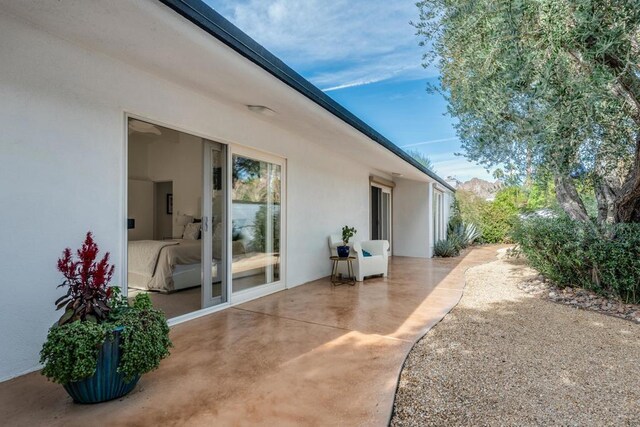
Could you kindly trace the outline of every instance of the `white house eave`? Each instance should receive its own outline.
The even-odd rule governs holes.
[[[388,177],[401,176],[405,179],[427,182],[436,182],[435,180],[276,78],[160,3],[153,1],[89,2],[72,0],[15,2],[11,0],[0,0],[0,13],[7,13],[55,36],[85,48],[88,56],[99,52],[197,92],[245,113],[248,105],[265,105],[277,113],[271,117],[255,114],[256,119],[268,121],[274,125],[319,144],[356,162],[364,164]]]

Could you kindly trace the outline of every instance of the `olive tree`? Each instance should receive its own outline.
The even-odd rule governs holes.
[[[558,203],[574,219],[587,221],[588,214],[576,188],[576,180],[588,181],[595,190],[599,222],[640,222],[640,8],[637,0],[424,0],[417,3],[420,18],[414,25],[425,49],[424,66],[437,65],[441,73],[440,85],[431,89],[439,90],[449,101],[449,113],[458,119],[457,130],[467,157],[489,167],[505,164],[524,175],[553,176]]]

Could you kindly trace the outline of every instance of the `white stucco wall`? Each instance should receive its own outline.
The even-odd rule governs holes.
[[[62,291],[55,288],[62,280],[54,265],[64,246],[77,247],[87,230],[92,230],[103,251],[110,251],[117,269],[114,282],[121,283],[125,275],[121,269],[124,243],[126,174],[125,116],[127,112],[214,140],[241,144],[285,157],[287,161],[287,238],[288,252],[286,278],[289,288],[329,274],[327,236],[345,224],[354,225],[367,237],[369,226],[369,169],[354,159],[343,158],[315,143],[276,127],[240,106],[229,106],[100,54],[85,50],[0,14],[0,159],[0,203],[5,232],[0,240],[1,279],[0,292],[0,320],[4,326],[0,333],[0,381],[37,367],[38,353],[48,328],[59,316],[52,304]]]
[[[431,257],[429,242],[430,236],[430,205],[429,190],[430,184],[397,178],[393,194],[394,211],[393,216],[393,256]]]

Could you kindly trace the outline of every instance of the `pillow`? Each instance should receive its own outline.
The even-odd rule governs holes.
[[[201,223],[190,223],[185,226],[185,229],[182,238],[186,240],[198,240],[200,237]]]
[[[363,253],[363,257],[371,257],[372,255],[371,253],[363,249],[362,252]]]

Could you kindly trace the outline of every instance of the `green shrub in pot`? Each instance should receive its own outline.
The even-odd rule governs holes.
[[[70,249],[66,249],[58,262],[58,269],[66,279],[60,286],[66,289],[66,293],[56,302],[57,308],[66,310],[59,320],[51,327],[40,354],[43,367],[42,373],[54,382],[62,384],[76,402],[95,403],[116,398],[131,391],[141,375],[158,367],[161,360],[167,356],[172,345],[169,336],[169,329],[164,315],[161,311],[154,309],[148,294],[138,294],[131,305],[120,292],[120,288],[108,286],[114,269],[109,263],[109,253],[97,261],[98,247],[89,231],[75,260]]]

